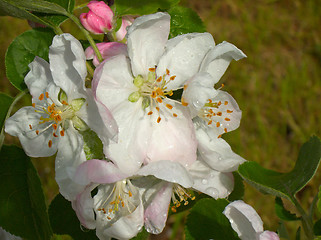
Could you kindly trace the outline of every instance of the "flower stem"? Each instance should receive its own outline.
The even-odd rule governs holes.
[[[308,240],[313,240],[314,238],[313,226],[312,219],[307,215],[305,211],[297,200],[295,196],[290,198],[292,199],[291,200],[294,204],[296,208],[299,212],[301,215],[301,219],[303,228],[306,236]]]
[[[94,70],[90,64],[90,62],[89,64],[86,60],[86,65],[88,73],[90,76],[90,78],[92,78],[94,74]]]
[[[87,39],[92,47],[99,61],[102,62],[103,60],[103,59],[100,52],[99,51],[96,44],[91,36],[88,31],[84,28],[79,20],[75,15],[68,13],[67,14],[67,15],[79,28],[84,34]]]
[[[11,114],[12,110],[15,105],[28,91],[28,89],[27,89],[23,91],[18,94],[13,101],[9,108],[5,118],[4,121],[5,122],[7,118],[9,118]],[[5,137],[4,130],[4,124],[1,130],[0,137],[0,152],[3,145]]]

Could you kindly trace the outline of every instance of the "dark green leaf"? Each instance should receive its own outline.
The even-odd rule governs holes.
[[[281,198],[277,197],[275,200],[275,210],[278,217],[283,220],[287,221],[291,221],[300,220],[300,218],[295,215],[296,214],[291,213],[287,210],[286,210],[284,206]]]
[[[211,198],[207,199],[203,199],[197,202],[191,211],[187,218],[185,229],[186,240],[206,240],[210,239],[227,240],[239,239],[235,231],[231,228],[229,220],[222,213],[229,202],[227,200],[223,199],[216,200]]]
[[[28,73],[29,69],[28,65],[34,60],[35,56],[38,56],[48,61],[48,57],[49,47],[51,45],[54,35],[53,31],[47,28],[40,28],[36,29],[33,29],[23,33],[16,38],[14,40],[10,45],[7,51],[5,59],[6,71],[7,76],[10,81],[17,89],[22,90],[26,89],[26,86],[24,82],[24,76]]]
[[[135,237],[130,240],[147,240],[150,234],[143,228],[143,230]]]
[[[127,0],[116,0],[114,4],[115,9],[118,16],[129,15],[144,15],[154,13],[158,11],[160,9],[164,10],[168,9],[177,4],[178,4],[179,0],[141,0],[137,1]]]
[[[1,191],[0,198],[0,225],[7,231],[17,236],[20,236],[26,239],[37,240],[49,240],[52,235],[52,232],[49,223],[45,201],[40,181],[38,175],[29,158],[25,154],[23,150],[15,146],[6,146],[4,145],[1,150],[0,169],[0,187]]]
[[[49,216],[51,225],[54,233],[57,234],[65,234],[70,235],[73,239],[78,240],[89,240],[87,239],[93,240],[98,239],[96,235],[94,230],[84,230],[79,221],[74,211],[71,206],[71,202],[65,199],[62,195],[58,194],[55,198],[51,203],[49,209]]]
[[[0,130],[3,127],[6,115],[13,101],[13,98],[3,93],[0,93],[0,110],[1,108],[0,115]]]
[[[42,0],[1,0],[1,2],[3,2],[9,5],[24,9],[31,11],[41,12],[45,13],[56,14],[64,15],[68,12],[63,7],[56,3]]]
[[[319,219],[319,220],[315,222],[313,230],[314,230],[314,234],[318,236],[321,236],[321,219]]]
[[[289,236],[288,232],[285,225],[283,221],[282,220],[279,224],[279,226],[277,230],[278,234],[281,239],[290,239]]]
[[[234,188],[231,194],[229,195],[228,200],[232,202],[233,201],[243,199],[244,193],[244,187],[243,180],[237,172],[233,172],[234,180]]]
[[[321,213],[321,185],[319,188],[318,198],[319,198],[317,205],[320,213]]]
[[[89,129],[90,130],[83,131],[79,131],[79,133],[83,136],[84,144],[84,149],[86,156],[87,160],[94,159],[103,159],[104,157],[103,149],[103,145],[100,139],[97,135],[96,133]]]
[[[321,155],[321,145],[320,141],[318,137],[314,136],[307,142],[301,147],[298,158],[294,168],[291,172],[285,173],[281,173],[263,168],[258,164],[254,162],[246,162],[241,165],[238,170],[241,176],[252,185],[259,190],[279,197],[283,197],[288,199],[292,201],[294,194],[304,187],[314,175],[318,167],[320,161]]]
[[[178,35],[195,32],[206,32],[206,30],[205,26],[200,18],[197,13],[192,10],[192,9],[180,6],[176,6],[172,8],[167,12],[171,15],[171,25],[169,38],[172,38]]]
[[[301,238],[301,228],[300,226],[297,230],[296,235],[296,240],[300,240]]]

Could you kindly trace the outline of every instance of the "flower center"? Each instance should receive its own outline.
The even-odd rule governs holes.
[[[112,220],[119,211],[122,215],[126,215],[131,213],[134,212],[138,205],[137,200],[138,199],[133,195],[137,193],[137,191],[131,183],[130,180],[126,179],[127,180],[119,181],[113,185],[114,186],[109,195],[106,199],[99,207],[97,210],[98,211],[105,215],[106,215],[107,220]]]
[[[178,184],[174,184],[173,188],[172,199],[174,206],[171,207],[172,212],[174,212],[174,214],[177,210],[175,209],[181,206],[181,203],[184,203],[185,207],[189,203],[188,199],[195,200],[195,196],[194,196],[193,192],[183,188],[183,187]],[[176,197],[177,195],[178,199]]]
[[[168,103],[164,103],[164,99],[168,97],[173,95],[173,90],[167,88],[168,83],[176,78],[175,74],[171,77],[170,72],[167,68],[166,73],[162,76],[156,76],[156,68],[149,68],[149,72],[146,80],[140,75],[134,78],[133,83],[139,90],[134,92],[129,95],[128,100],[132,102],[137,102],[142,97],[142,108],[145,109],[149,106],[150,110],[147,114],[152,115],[155,108],[158,114],[157,123],[161,122],[160,112],[160,104],[164,104],[167,109],[172,110],[174,106]],[[177,117],[177,113],[172,113],[173,117]]]
[[[41,102],[41,104],[37,104],[33,103],[32,105],[35,109],[35,112],[42,114],[39,119],[40,121],[35,126],[29,125],[30,130],[34,130],[37,136],[38,135],[46,131],[51,129],[53,138],[57,138],[60,135],[62,138],[65,134],[65,130],[68,126],[66,120],[75,118],[75,112],[79,110],[85,101],[85,99],[77,99],[73,100],[71,104],[69,104],[65,101],[67,100],[66,96],[60,95],[64,96],[60,99],[61,103],[61,106],[57,106],[54,102],[50,97],[48,92],[43,93],[38,98]],[[48,142],[48,148],[52,147],[53,142],[51,138]],[[62,100],[62,99],[66,99],[66,100]]]
[[[207,124],[218,128],[223,128],[225,133],[227,133],[229,129],[229,122],[231,121],[231,117],[229,115],[234,111],[229,109],[231,104],[227,101],[221,102],[223,101],[213,101],[212,99],[208,99],[207,101],[201,109],[198,114],[198,116],[207,122]],[[221,137],[221,135],[218,136]]]

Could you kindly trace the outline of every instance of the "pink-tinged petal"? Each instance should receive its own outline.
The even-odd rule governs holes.
[[[96,16],[102,20],[103,25],[98,25],[98,21],[97,21],[96,25],[97,23],[96,27],[100,29],[104,29],[109,31],[112,29],[112,25],[114,14],[110,7],[103,1],[92,1],[88,3],[87,6]]]
[[[197,161],[190,167],[189,172],[193,179],[194,183],[193,188],[210,196],[216,199],[220,198],[224,198],[228,196],[232,191],[234,187],[234,182],[233,175],[229,173],[224,173],[216,171],[212,169],[205,164],[200,161]]]
[[[94,159],[83,162],[77,169],[74,177],[74,181],[81,185],[87,185],[91,183],[97,183],[104,184],[113,183],[118,181],[127,177],[124,173],[119,170],[113,163],[105,161],[106,160],[99,160]]]
[[[263,223],[260,217],[252,207],[241,200],[237,200],[227,205],[223,213],[229,220],[233,229],[238,235],[242,240],[254,240],[258,239],[259,234],[263,233]]]
[[[49,83],[53,83],[53,80],[51,74],[49,65],[46,61],[41,58],[36,56],[34,60],[28,65],[30,69],[24,80],[29,90],[29,91],[33,98],[33,103],[38,103],[40,94],[44,94]]]
[[[67,199],[71,201],[75,199],[78,194],[83,190],[83,186],[78,182],[73,180],[76,172],[77,167],[81,164],[86,161],[86,157],[83,148],[83,139],[81,135],[74,129],[71,124],[68,129],[65,130],[65,135],[60,138],[58,145],[58,150],[57,155],[55,161],[55,179],[58,184],[60,193]]]
[[[173,187],[171,183],[164,183],[162,188],[158,191],[154,198],[151,202],[147,207],[145,206],[144,218],[145,226],[146,230],[150,233],[154,234],[158,234],[163,231],[163,230],[165,226],[168,214],[168,210],[173,190]]]
[[[232,172],[237,170],[238,166],[246,160],[234,153],[228,143],[224,139],[215,137],[211,138],[206,130],[201,128],[196,129],[196,134],[198,141],[198,151],[201,159],[208,164],[211,168],[221,172]]]
[[[89,13],[81,13],[79,17],[80,20],[82,25],[89,31],[95,34],[101,34],[100,31],[98,33],[88,22],[88,18],[87,20],[88,14]]]
[[[166,160],[162,161],[152,162],[142,167],[136,174],[136,175],[143,176],[148,176],[150,175],[163,180],[173,183],[177,183],[182,186],[186,188],[190,188],[193,184],[193,180],[191,176],[185,168],[179,163]]]
[[[230,63],[233,59],[237,61],[247,56],[239,49],[232,44],[229,43],[224,41],[220,44],[216,45],[206,56],[204,60],[200,69],[200,71],[204,71],[210,73],[212,76],[212,85],[213,85],[219,81],[222,75],[223,75]]]
[[[130,214],[126,216],[121,217],[121,218],[108,227],[105,227],[106,224],[100,222],[101,218],[97,220],[96,235],[97,233],[98,238],[103,239],[108,239],[108,237],[112,237],[118,239],[130,239],[136,236],[141,230],[144,224],[143,216],[144,210],[143,206],[140,202],[140,204],[135,210],[135,211]]]
[[[75,211],[78,218],[82,225],[86,227],[88,229],[94,229],[96,226],[96,222],[93,209],[94,207],[94,201],[91,195],[91,191],[97,187],[97,185],[89,185],[78,195],[74,201],[72,201],[72,207]]]
[[[176,76],[175,80],[170,82],[167,87],[170,89],[175,89],[183,87],[184,83],[191,77],[198,72],[202,61],[203,61],[204,57],[209,50],[214,47],[214,41],[212,36],[208,33],[193,33],[189,34],[185,34],[169,40],[166,46],[166,50],[158,63],[156,72],[159,77],[166,73],[166,69],[170,70],[170,74]]]
[[[84,81],[87,74],[86,61],[85,55],[82,47],[79,41],[70,34],[62,34],[54,37],[52,45],[50,47],[49,53],[50,67],[55,84],[59,87],[64,90],[67,95],[69,100],[77,98],[81,98],[85,96],[85,92]]]
[[[134,18],[131,16],[123,16],[122,19],[122,24],[120,28],[116,33],[116,37],[117,41],[122,41],[125,37],[127,33],[127,27],[131,25],[134,21]]]
[[[35,112],[35,108],[31,107],[23,107],[17,111],[14,115],[7,119],[5,123],[5,131],[10,135],[18,137],[25,152],[28,156],[35,157],[45,157],[53,155],[57,150],[57,144],[60,137],[58,136],[57,138],[53,137],[53,128],[47,123],[39,124],[40,120],[40,117],[47,117],[47,115],[42,114],[38,112]],[[49,141],[53,141],[51,147],[49,147]],[[37,135],[37,130],[39,132]]]
[[[130,57],[132,65],[132,71],[135,77],[139,75],[146,77],[148,73],[148,68],[154,68],[157,64],[162,54],[163,54],[165,45],[168,39],[169,32],[170,26],[170,16],[166,13],[158,12],[158,13],[147,15],[137,18],[134,22],[128,29],[128,38],[127,40],[129,57]]]
[[[99,102],[94,100],[93,94],[91,89],[86,89],[87,93],[86,103],[82,107],[76,114],[79,117],[95,132],[96,132],[99,138],[100,138],[104,145],[108,144],[110,139],[113,139],[116,135],[118,131],[117,125],[110,111],[103,105]]]
[[[102,54],[103,59],[107,59],[113,56],[119,55],[121,54],[126,56],[128,55],[127,50],[127,45],[122,43],[114,42],[105,42],[101,43],[98,43],[96,44],[100,53]],[[92,47],[88,47],[85,52],[86,58],[89,59],[93,59],[93,64],[97,67],[100,63],[97,57],[94,52]]]
[[[274,232],[268,231],[264,231],[264,232],[260,234],[259,239],[260,240],[280,240],[279,236]]]
[[[191,165],[196,159],[197,142],[193,124],[187,108],[172,100],[165,99],[160,109],[161,122],[157,122],[158,116],[156,112],[150,116],[146,116],[145,118],[149,118],[149,124],[147,121],[146,125],[150,125],[152,126],[150,130],[152,134],[149,143],[148,147],[146,150],[146,156],[145,163],[147,163],[162,160],[168,160],[181,163],[183,166],[187,167]],[[174,107],[171,110],[165,107],[166,103]],[[177,114],[177,117],[173,117],[173,113]]]
[[[190,110],[192,117],[194,117],[198,115],[200,110],[201,110],[208,101],[208,99],[210,99],[217,94],[215,88],[209,83],[213,80],[212,79],[211,75],[207,73],[202,72],[196,74],[190,79],[187,81],[184,87],[184,91],[182,96],[184,100],[184,101],[188,103],[188,107]]]

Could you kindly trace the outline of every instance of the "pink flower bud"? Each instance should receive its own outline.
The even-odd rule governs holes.
[[[106,3],[102,1],[90,1],[87,6],[90,9],[88,13],[82,13],[80,16],[80,20],[83,26],[89,31],[95,34],[102,34],[106,32],[111,30],[113,26],[113,19],[114,13]]]
[[[116,37],[117,41],[122,41],[126,35],[127,33],[127,27],[131,25],[133,23],[134,19],[133,17],[128,15],[129,16],[126,16],[122,17],[122,24],[120,28],[116,33]]]
[[[126,44],[115,42],[101,42],[103,43],[98,43],[96,44],[98,49],[102,56],[104,60],[110,57],[117,55],[122,54],[127,56],[127,48]],[[87,60],[93,59],[93,63],[96,67],[99,65],[99,61],[97,57],[94,52],[92,47],[88,47],[85,51],[85,53]]]

